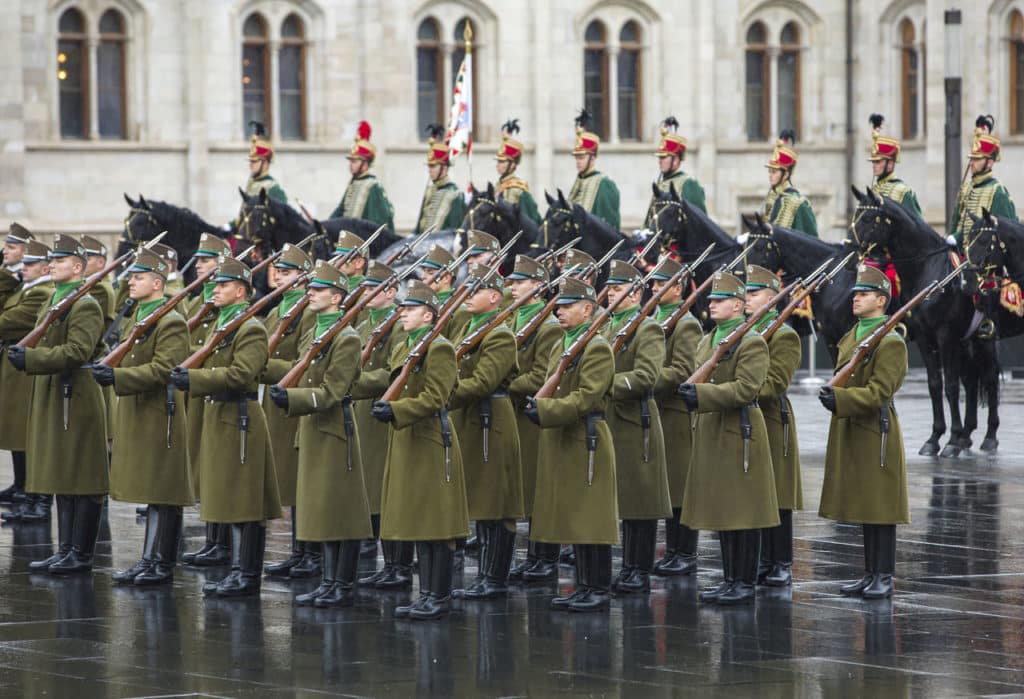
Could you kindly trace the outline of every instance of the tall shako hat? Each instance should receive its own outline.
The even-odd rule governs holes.
[[[795,132],[791,129],[786,129],[781,132],[778,140],[777,140],[770,158],[766,165],[769,168],[776,168],[791,171],[797,162],[797,154],[793,147],[795,143],[796,137]]]
[[[901,147],[898,140],[890,137],[882,136],[881,131],[884,120],[884,116],[877,113],[870,114],[869,120],[872,126],[872,144],[869,161],[874,162],[884,160],[890,160],[894,162],[899,162],[899,158]]]
[[[263,160],[267,162],[271,162],[274,156],[274,151],[271,143],[268,138],[264,124],[257,121],[250,121],[249,125],[252,129],[252,134],[250,138],[249,161]]]
[[[579,113],[575,119],[576,131],[576,141],[572,155],[584,155],[588,154],[597,155],[600,143],[600,137],[595,133],[588,130],[592,121],[592,116],[584,107]]]
[[[359,122],[355,139],[348,155],[346,159],[353,160],[362,160],[372,164],[376,156],[376,148],[369,140],[372,132],[370,124],[365,120]]]
[[[439,164],[440,165],[451,165],[449,145],[446,136],[446,131],[444,127],[438,124],[431,124],[425,129],[429,135],[428,144],[428,153],[426,163],[429,165]]]
[[[676,155],[683,160],[687,146],[686,139],[677,134],[678,126],[678,122],[676,118],[670,115],[662,121],[660,130],[661,138],[658,148],[655,154],[658,158]]]
[[[518,133],[520,129],[518,123],[518,119],[509,119],[502,127],[502,141],[497,153],[495,159],[499,161],[511,161],[518,164],[524,151],[524,147],[522,143],[512,138],[512,135]]]
[[[1000,140],[993,135],[994,125],[994,118],[990,115],[979,115],[976,120],[976,125],[970,158],[974,159],[989,158],[996,161],[1001,160],[1001,151]]]

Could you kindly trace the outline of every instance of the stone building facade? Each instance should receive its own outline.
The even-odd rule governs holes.
[[[951,4],[934,0],[717,0],[524,0],[514,3],[468,0],[5,0],[7,20],[0,27],[0,223],[17,220],[36,230],[117,233],[126,212],[122,192],[186,205],[211,222],[227,222],[238,209],[237,187],[246,179],[245,118],[259,112],[269,123],[278,154],[272,170],[290,196],[318,215],[330,213],[349,180],[345,157],[360,119],[371,122],[378,155],[375,171],[391,195],[399,229],[412,228],[426,178],[422,124],[432,111],[446,112],[466,19],[474,30],[476,113],[473,179],[479,186],[494,178],[493,159],[504,120],[517,116],[527,151],[520,172],[536,193],[569,187],[573,179],[573,116],[584,102],[599,110],[605,137],[598,166],[619,184],[624,228],[640,223],[658,170],[653,154],[661,118],[673,113],[690,145],[684,167],[704,184],[710,214],[733,231],[741,213],[756,210],[768,184],[763,166],[780,128],[798,127],[800,162],[793,181],[812,199],[824,235],[837,240],[846,228],[849,185],[870,183],[868,114],[879,111],[887,116],[887,131],[905,142],[900,172],[918,191],[926,216],[935,226],[943,225],[944,73],[944,12]],[[1024,191],[1024,171],[1012,166],[1024,149],[1024,0],[981,0],[962,4],[963,146],[967,151],[976,113],[992,113],[1005,150],[998,173],[1013,193]],[[451,177],[464,186],[470,169],[460,156]],[[263,72],[250,75],[253,60]]]

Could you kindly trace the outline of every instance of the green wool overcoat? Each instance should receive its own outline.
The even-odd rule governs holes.
[[[0,395],[7,397],[0,409],[0,449],[11,451],[24,450],[26,446],[28,413],[28,402],[34,378],[17,369],[4,357],[6,348],[13,345],[34,329],[41,310],[53,294],[53,285],[47,281],[27,288],[20,286],[4,298],[0,311]]]
[[[664,363],[655,385],[655,395],[659,408],[665,444],[666,463],[670,500],[674,508],[681,508],[691,459],[692,437],[692,418],[684,403],[677,393],[678,386],[690,376],[696,367],[694,360],[697,346],[702,336],[702,327],[694,315],[688,313],[680,318],[672,332],[666,336],[666,350]]]
[[[201,464],[199,458],[199,450],[204,424],[203,419],[205,402],[203,398],[190,392],[187,401],[187,436],[193,491],[196,497],[200,498],[200,476]],[[212,330],[216,322],[218,314],[215,308],[203,314],[203,322],[192,331],[189,336],[189,343],[190,354],[202,348],[208,335]],[[183,315],[188,319],[192,317],[199,312],[204,304],[201,293],[198,296],[184,303]]]
[[[796,417],[786,392],[801,362],[801,342],[798,333],[787,325],[782,325],[768,343],[770,359],[766,379],[758,395],[758,402],[765,420],[771,453],[778,505],[781,510],[798,510],[803,508],[803,499]],[[786,428],[783,419],[783,403],[789,416],[788,441],[787,447]]]

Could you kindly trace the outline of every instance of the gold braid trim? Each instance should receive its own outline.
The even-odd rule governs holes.
[[[577,177],[570,191],[569,198],[569,203],[580,204],[588,213],[592,211],[601,182],[606,178],[603,174],[599,173],[588,177]]]
[[[875,182],[872,186],[872,191],[879,195],[888,197],[898,203],[902,203],[903,199],[910,190],[910,187],[903,182],[898,180],[890,179],[880,182]]]
[[[346,189],[343,199],[343,210],[345,216],[355,218],[363,218],[363,212],[365,208],[369,193],[376,181],[375,177],[367,177],[356,180],[352,180]]]

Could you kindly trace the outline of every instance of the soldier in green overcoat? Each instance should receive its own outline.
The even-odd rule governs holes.
[[[280,410],[272,408],[269,395],[264,391],[262,403],[266,415],[279,491],[282,506],[291,507],[291,553],[285,560],[265,566],[265,573],[295,578],[315,577],[321,573],[321,546],[317,543],[306,543],[297,537],[296,487],[299,455],[294,447],[299,421]],[[306,294],[306,283],[298,283],[283,293],[277,307],[262,321],[270,338],[284,322],[288,324],[269,359],[260,383],[272,386],[289,371],[299,357],[300,341],[315,325],[314,314],[305,310],[293,311]],[[273,278],[275,286],[288,284],[313,269],[312,261],[304,250],[286,243],[281,255],[273,264]]]
[[[449,252],[436,244],[428,253],[421,266],[423,279],[436,293],[441,304],[447,303],[455,291],[454,282],[457,270],[449,270],[455,259]],[[466,311],[462,307],[456,310],[442,332],[443,336],[450,339],[455,331],[466,323]]]
[[[394,233],[393,207],[378,179],[369,171],[373,164],[376,156],[376,147],[370,142],[371,128],[367,121],[361,121],[358,127],[356,136],[348,156],[351,179],[340,201],[328,218],[348,217],[367,220],[379,225],[385,225],[389,232]]]
[[[480,541],[480,571],[474,584],[466,588],[464,595],[469,599],[492,599],[507,592],[508,575],[514,553],[516,520],[524,516],[519,438],[514,408],[507,387],[518,371],[516,345],[513,331],[506,325],[502,324],[489,330],[476,347],[458,362],[458,382],[449,402],[453,429],[459,436],[465,478],[469,516],[477,522]],[[468,322],[454,334],[452,341],[458,352],[461,343],[489,324],[497,314],[502,300],[503,279],[497,274],[487,278],[490,268],[475,264],[470,267],[467,282],[477,285],[464,303],[468,316]]]
[[[572,367],[563,375],[553,396],[531,400],[524,412],[530,420],[542,428],[538,445],[537,474],[531,536],[534,540],[551,544],[572,543],[576,549],[576,588],[571,594],[553,598],[552,608],[584,612],[607,608],[610,597],[611,571],[611,546],[618,543],[618,504],[615,449],[605,413],[612,392],[615,370],[614,356],[606,339],[599,332],[584,347]],[[557,316],[565,335],[561,344],[556,344],[548,359],[548,375],[554,374],[564,351],[588,332],[598,306],[595,291],[585,282],[569,277],[560,285]]]
[[[770,449],[764,417],[756,400],[766,378],[769,366],[768,346],[758,334],[746,333],[711,372],[707,383],[685,383],[679,386],[679,394],[691,412],[696,413],[690,469],[683,501],[682,522],[692,529],[718,530],[722,553],[724,580],[717,587],[701,592],[701,600],[727,605],[754,601],[762,529],[780,524]],[[744,322],[745,285],[742,281],[728,272],[715,272],[710,295],[710,315],[717,327],[699,343],[694,363],[700,367],[711,358],[717,346]]]
[[[114,582],[141,585],[170,583],[176,563],[182,524],[182,508],[194,504],[195,498],[191,488],[184,410],[178,411],[176,405],[183,400],[169,383],[170,371],[187,357],[189,350],[187,322],[179,312],[171,311],[158,320],[132,347],[117,368],[95,363],[92,368],[93,377],[100,386],[111,386],[118,397],[114,416],[120,427],[115,433],[110,475],[112,498],[119,501],[148,503],[142,558],[134,566],[112,574]],[[160,256],[144,248],[136,256],[127,285],[136,310],[132,322],[141,321],[166,303],[164,288],[168,266]]]
[[[341,230],[334,251],[335,256],[346,255],[355,252],[350,259],[341,264],[340,271],[348,279],[349,291],[355,290],[363,280],[369,261],[369,255],[361,250],[365,243],[364,239],[347,230]]]
[[[669,116],[662,123],[660,144],[655,154],[658,158],[660,174],[654,185],[654,192],[644,220],[644,228],[654,228],[657,213],[656,202],[658,194],[674,191],[676,195],[706,213],[705,194],[703,188],[697,179],[682,170],[681,165],[685,157],[687,146],[686,139],[676,133],[678,122],[673,116]]]
[[[117,311],[115,300],[116,295],[112,283],[109,278],[104,278],[90,289],[90,294],[100,304],[104,317],[104,331],[101,337],[106,338],[109,329],[114,321]],[[82,235],[81,241],[87,252],[87,261],[85,273],[86,278],[101,271],[106,265],[108,261],[108,249],[102,242],[92,236]],[[107,386],[102,388],[106,412],[108,446],[113,438],[116,427],[114,417],[114,409],[117,399],[111,387]]]
[[[469,535],[469,523],[466,490],[459,440],[448,416],[447,403],[457,381],[458,370],[453,344],[438,335],[427,347],[417,371],[412,373],[397,399],[391,401],[377,400],[372,409],[373,418],[390,424],[382,494],[381,538],[386,540],[416,541],[419,561],[420,597],[413,603],[395,608],[395,616],[420,620],[436,618],[449,613],[455,540]],[[441,302],[430,286],[413,280],[401,305],[401,322],[408,336],[405,344],[397,346],[389,362],[394,375],[410,360],[410,351],[432,330]]]
[[[371,412],[373,403],[380,398],[391,382],[389,359],[397,347],[405,345],[407,335],[398,320],[398,310],[395,305],[397,287],[392,284],[372,298],[367,304],[367,316],[358,326],[357,331],[368,358],[351,392],[354,403],[356,425],[362,447],[363,470],[374,540],[380,538],[380,526],[382,491],[389,426],[373,418]],[[412,582],[412,567],[415,550],[414,541],[381,540],[384,566],[372,574],[359,579],[359,584],[380,589],[409,588]],[[390,267],[378,262],[371,262],[363,281],[364,286],[375,287],[384,283],[394,274]],[[372,341],[374,347],[366,347]]]
[[[459,187],[447,177],[451,163],[451,158],[447,141],[441,140],[445,137],[443,127],[432,128],[428,148],[427,166],[430,180],[425,189],[416,225],[412,232],[413,237],[430,228],[437,230],[449,230],[457,228],[461,223],[465,215],[465,202]]]
[[[621,223],[619,190],[611,178],[597,170],[595,165],[598,154],[600,139],[597,134],[586,130],[591,116],[584,109],[576,121],[576,142],[573,152],[577,173],[577,177],[570,190],[568,201],[572,204],[579,204],[587,211],[605,222],[615,230],[619,230]]]
[[[658,520],[671,514],[665,447],[659,411],[653,393],[665,359],[665,338],[660,326],[654,319],[644,319],[615,355],[615,375],[608,421],[615,443],[619,514],[622,519],[623,539],[623,561],[621,570],[613,581],[612,588],[621,593],[645,592],[650,589],[650,574],[654,565]],[[629,321],[639,312],[643,289],[639,284],[641,275],[635,267],[622,260],[612,260],[607,281],[609,307],[617,305],[603,331],[609,342],[613,344],[619,332],[625,332]]]
[[[183,314],[194,327],[189,333],[190,354],[202,348],[208,335],[213,329],[219,314],[212,302],[216,284],[212,281],[206,281],[195,297],[183,304]],[[204,544],[198,550],[182,553],[182,561],[187,564],[203,567],[223,564],[229,561],[230,526],[207,521]],[[199,449],[203,430],[205,401],[202,396],[188,394],[186,414],[187,418],[187,436],[193,493],[200,498],[200,470]],[[196,273],[199,277],[216,270],[219,257],[231,257],[231,248],[227,241],[209,233],[202,233],[194,256]]]
[[[690,376],[696,367],[694,360],[697,346],[703,336],[701,324],[693,314],[688,312],[680,316],[675,315],[683,301],[684,284],[687,279],[685,275],[664,292],[654,318],[661,326],[666,338],[665,360],[655,385],[654,394],[658,404],[664,437],[669,494],[672,507],[672,516],[665,519],[666,544],[664,556],[654,565],[653,573],[665,576],[691,575],[696,572],[699,532],[680,522],[683,496],[690,467],[692,440],[692,416],[677,393],[678,386]],[[666,257],[659,263],[652,276],[653,291],[660,294],[669,280],[682,268],[679,263]]]
[[[790,129],[782,132],[770,159],[766,164],[768,170],[770,189],[766,196],[763,209],[765,219],[768,223],[800,231],[818,238],[816,218],[808,200],[790,182],[797,163],[797,153],[792,147],[796,137]]]
[[[522,213],[539,226],[542,221],[536,202],[526,182],[515,174],[521,161],[524,148],[522,143],[511,137],[519,131],[518,118],[505,123],[502,128],[502,142],[495,157],[497,174],[499,178],[495,193],[496,197],[517,206]]]
[[[519,374],[510,382],[508,389],[516,412],[520,447],[523,495],[525,516],[531,521],[535,493],[538,447],[541,430],[522,413],[526,406],[527,397],[532,396],[543,384],[546,378],[549,356],[564,334],[556,318],[550,315],[532,330],[528,332],[530,326],[545,309],[547,302],[542,296],[534,295],[531,301],[521,306],[511,321],[511,326],[516,335]],[[559,545],[535,541],[531,536],[528,546],[526,559],[512,568],[508,577],[529,582],[557,580]],[[543,284],[549,281],[549,273],[545,267],[529,256],[517,255],[512,273],[508,278],[512,296],[515,301],[536,291]]]
[[[355,586],[361,539],[372,536],[369,507],[365,486],[359,438],[352,411],[351,389],[361,370],[359,335],[351,326],[347,326],[319,351],[296,387],[286,389],[276,385],[269,387],[270,398],[291,417],[301,416],[295,444],[299,459],[297,498],[298,517],[296,523],[300,541],[321,542],[323,553],[322,582],[314,591],[295,597],[295,604],[323,607],[351,606],[355,599]],[[314,326],[303,336],[300,346],[303,357],[315,343],[343,314],[341,306],[348,289],[348,281],[332,264],[319,260],[309,283],[309,315],[315,318]]]
[[[257,398],[257,387],[268,358],[267,331],[257,319],[250,318],[221,342],[199,368],[174,367],[171,377],[176,387],[205,398],[203,420],[210,427],[203,430],[199,450],[202,503],[200,514],[203,521],[231,525],[231,573],[219,582],[208,582],[203,589],[205,595],[240,596],[259,594],[265,544],[265,520],[280,517],[281,511],[272,451],[265,416]],[[251,292],[251,270],[243,263],[232,258],[221,258],[213,280],[216,284],[213,299],[218,311],[217,330],[246,310]]]
[[[18,289],[22,280],[20,276],[23,263],[23,257],[27,243],[35,239],[32,233],[18,222],[12,222],[3,243],[3,263],[0,267],[0,304]]]
[[[50,325],[34,349],[15,344],[8,351],[8,358],[15,367],[33,377],[28,409],[27,462],[26,491],[39,494],[57,493],[59,548],[54,556],[30,564],[30,570],[55,574],[77,573],[91,570],[104,497],[108,490],[108,468],[105,411],[102,393],[84,366],[97,356],[103,325],[102,310],[94,298],[86,294],[73,303],[66,313]],[[71,236],[57,234],[50,254],[50,273],[55,285],[53,296],[40,309],[37,325],[42,322],[50,307],[76,291],[84,282],[86,256],[85,247]]]
[[[892,596],[896,549],[896,525],[909,523],[907,474],[902,433],[893,400],[907,373],[907,349],[903,338],[895,331],[883,338],[867,359],[858,366],[845,387],[822,387],[818,398],[832,413],[826,450],[825,472],[819,515],[833,520],[863,524],[865,574],[861,580],[839,588],[842,594],[874,599]],[[860,344],[887,321],[885,313],[892,292],[888,278],[873,267],[860,265],[853,291],[853,312],[859,323],[840,340],[836,367],[841,368],[847,364]]]
[[[769,352],[769,366],[765,381],[758,394],[758,402],[765,420],[771,453],[780,521],[779,527],[762,530],[760,561],[757,583],[775,587],[790,586],[792,579],[793,542],[792,525],[793,510],[803,509],[803,500],[798,438],[794,413],[787,391],[801,362],[801,341],[797,331],[783,323],[767,340]],[[746,271],[746,314],[753,314],[779,293],[782,285],[779,277],[768,269],[751,264]],[[779,316],[775,309],[768,311],[753,331],[762,335]]]
[[[11,452],[15,483],[0,493],[0,502],[14,504],[16,508],[1,515],[5,521],[41,521],[49,517],[52,498],[49,494],[29,495],[25,493],[26,469],[26,444],[28,424],[27,397],[31,394],[33,378],[15,368],[8,362],[0,362],[0,391],[2,395],[10,397],[0,412],[0,448]],[[9,346],[16,343],[34,328],[40,311],[53,294],[53,288],[48,271],[48,246],[25,235],[24,242],[11,243],[9,235],[5,247],[16,245],[21,248],[17,274],[20,279],[17,288],[4,297],[0,309],[0,346]]]

